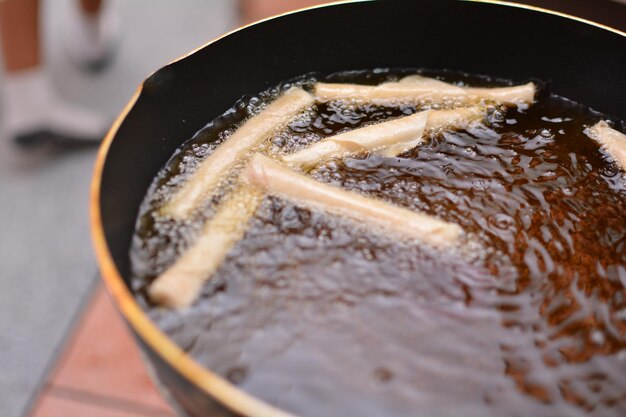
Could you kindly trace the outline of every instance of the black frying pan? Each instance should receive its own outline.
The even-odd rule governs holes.
[[[164,336],[139,308],[128,288],[130,243],[139,206],[153,178],[179,145],[244,95],[257,93],[281,82],[309,72],[331,73],[343,70],[401,67],[457,70],[509,79],[519,82],[534,78],[547,82],[552,92],[580,102],[622,121],[626,120],[626,34],[573,18],[523,6],[486,1],[398,0],[345,3],[297,12],[262,22],[234,32],[159,70],[145,81],[116,122],[102,145],[96,165],[92,187],[92,231],[102,276],[118,307],[133,331],[157,377],[180,410],[191,416],[245,415],[250,416],[281,416],[285,414],[244,393],[218,376],[202,368]]]

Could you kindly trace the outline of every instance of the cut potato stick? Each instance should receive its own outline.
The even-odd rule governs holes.
[[[148,292],[151,300],[157,304],[170,308],[182,308],[191,305],[197,298],[205,281],[211,277],[221,264],[232,247],[243,238],[247,229],[249,220],[253,215],[263,198],[263,194],[242,184],[228,196],[226,201],[222,203],[215,214],[205,225],[202,231],[192,246],[154,281],[150,286]]]
[[[533,82],[518,86],[490,88],[460,87],[430,78],[417,75],[405,77],[400,82],[389,82],[375,86],[352,84],[326,83],[317,83],[314,91],[318,99],[323,102],[334,100],[349,99],[357,99],[379,103],[387,103],[394,100],[401,101],[426,101],[441,102],[447,100],[453,100],[467,105],[479,102],[483,100],[491,100],[501,104],[512,105],[519,103],[533,103],[536,88]]]
[[[413,141],[417,138],[421,139],[427,123],[429,111],[424,111],[412,115],[353,130],[324,139],[303,150],[284,156],[283,161],[305,167],[309,167],[332,157],[342,157],[364,151],[372,150],[401,142]]]
[[[314,103],[314,97],[300,88],[292,88],[270,104],[257,115],[248,120],[211,154],[202,162],[198,168],[162,209],[161,213],[179,219],[187,217],[201,201],[213,192],[238,162],[244,160],[246,155],[255,148],[273,132],[285,125],[296,115]]]
[[[371,151],[380,150],[383,155],[390,156],[396,156],[417,146],[423,142],[424,131],[437,129],[452,125],[461,125],[484,115],[484,108],[476,106],[469,108],[461,108],[450,110],[427,110],[408,116],[357,129],[351,131],[326,138],[305,149],[283,157],[283,161],[307,168],[333,157],[343,157],[363,151]]]
[[[595,125],[587,129],[585,132],[589,137],[595,140],[606,150],[622,169],[626,171],[626,135],[610,127],[606,121],[600,121]]]
[[[254,155],[243,173],[251,184],[256,186],[271,194],[276,195],[305,204],[314,208],[330,212],[353,219],[359,222],[367,222],[393,230],[405,236],[418,239],[423,242],[439,247],[455,245],[462,233],[461,228],[457,225],[445,222],[429,215],[419,213],[322,183],[301,174],[294,172],[274,161],[261,155]]]
[[[475,106],[471,107],[459,108],[448,110],[429,110],[425,131],[429,132],[436,131],[451,127],[460,128],[464,128],[472,122],[483,118],[486,112],[486,108],[481,106]],[[385,156],[394,157],[410,150],[424,143],[423,135],[404,142],[398,142],[394,144],[390,144],[382,149],[379,153]]]

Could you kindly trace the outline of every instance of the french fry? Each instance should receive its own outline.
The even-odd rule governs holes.
[[[314,92],[320,102],[347,99],[355,99],[384,104],[391,101],[410,102],[426,101],[439,102],[451,100],[467,105],[475,104],[483,100],[487,100],[506,105],[514,105],[520,103],[533,103],[536,87],[532,82],[522,85],[507,87],[488,88],[460,87],[430,78],[417,75],[412,75],[404,78],[397,82],[389,82],[375,86],[352,84],[328,83],[316,83]]]
[[[363,151],[377,151],[386,156],[395,156],[407,151],[422,143],[425,130],[435,130],[450,126],[461,126],[484,115],[485,111],[483,107],[476,106],[467,108],[460,108],[449,110],[427,110],[408,116],[357,129],[341,134],[326,138],[305,149],[282,157],[285,162],[307,168],[313,166],[333,157],[343,157]]]
[[[286,124],[296,115],[314,103],[314,96],[299,88],[291,88],[257,115],[249,119],[210,155],[204,160],[193,174],[161,209],[161,214],[180,219],[184,219],[208,196],[213,193],[220,184],[237,164],[245,160],[247,155],[272,133]]]
[[[611,156],[615,160],[622,170],[626,171],[626,135],[610,127],[606,121],[601,121],[593,126],[585,130],[585,134],[599,143]]]
[[[472,122],[480,119],[485,116],[486,111],[485,107],[479,106],[464,107],[448,110],[431,110],[428,114],[428,118],[425,130],[429,132],[439,131],[450,127],[463,128]],[[390,157],[395,157],[420,145],[425,141],[423,137],[416,137],[411,140],[404,142],[399,142],[394,144],[390,144],[378,153]]]
[[[419,213],[322,183],[301,174],[294,172],[274,161],[261,155],[255,155],[250,161],[243,174],[251,185],[259,187],[269,194],[276,195],[304,204],[313,208],[330,212],[361,222],[368,222],[394,231],[404,236],[417,239],[428,244],[438,247],[453,246],[459,239],[462,234],[461,228],[457,225],[445,222],[429,215]]]
[[[225,258],[227,254],[236,243],[243,238],[247,229],[249,220],[253,215],[263,198],[263,194],[257,190],[251,189],[244,185],[239,185],[220,206],[214,216],[208,221],[192,246],[167,269],[153,281],[148,290],[151,300],[157,304],[170,308],[183,308],[192,304],[196,299],[205,281],[213,275]]]
[[[427,123],[429,111],[423,111],[412,115],[381,123],[353,130],[324,139],[303,150],[284,156],[283,160],[291,164],[307,167],[317,164],[331,157],[342,157],[364,151],[373,150],[401,142],[407,142],[422,138]]]

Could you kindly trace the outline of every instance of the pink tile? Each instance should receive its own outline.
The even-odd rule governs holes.
[[[56,397],[52,395],[45,395],[41,399],[31,415],[31,417],[145,417],[149,414],[140,413],[130,410],[126,410],[100,406],[89,403],[78,402]]]
[[[54,387],[59,387],[132,402],[172,412],[147,374],[132,336],[116,310],[103,287],[99,287],[96,292],[81,321],[71,337],[58,365],[49,382]]]

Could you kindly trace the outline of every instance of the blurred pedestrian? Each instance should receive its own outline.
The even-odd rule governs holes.
[[[2,78],[2,125],[5,136],[10,138],[18,145],[25,146],[43,143],[76,144],[97,143],[103,138],[109,122],[93,112],[65,101],[56,91],[42,59],[42,47],[39,0],[0,0],[0,31],[5,72]],[[73,3],[72,15],[65,28],[64,40],[69,59],[85,70],[96,71],[103,68],[112,56],[117,35],[117,26],[114,14],[99,0],[81,0]]]
[[[239,6],[242,23],[248,23],[278,14],[323,3],[327,3],[334,0],[239,0]]]

